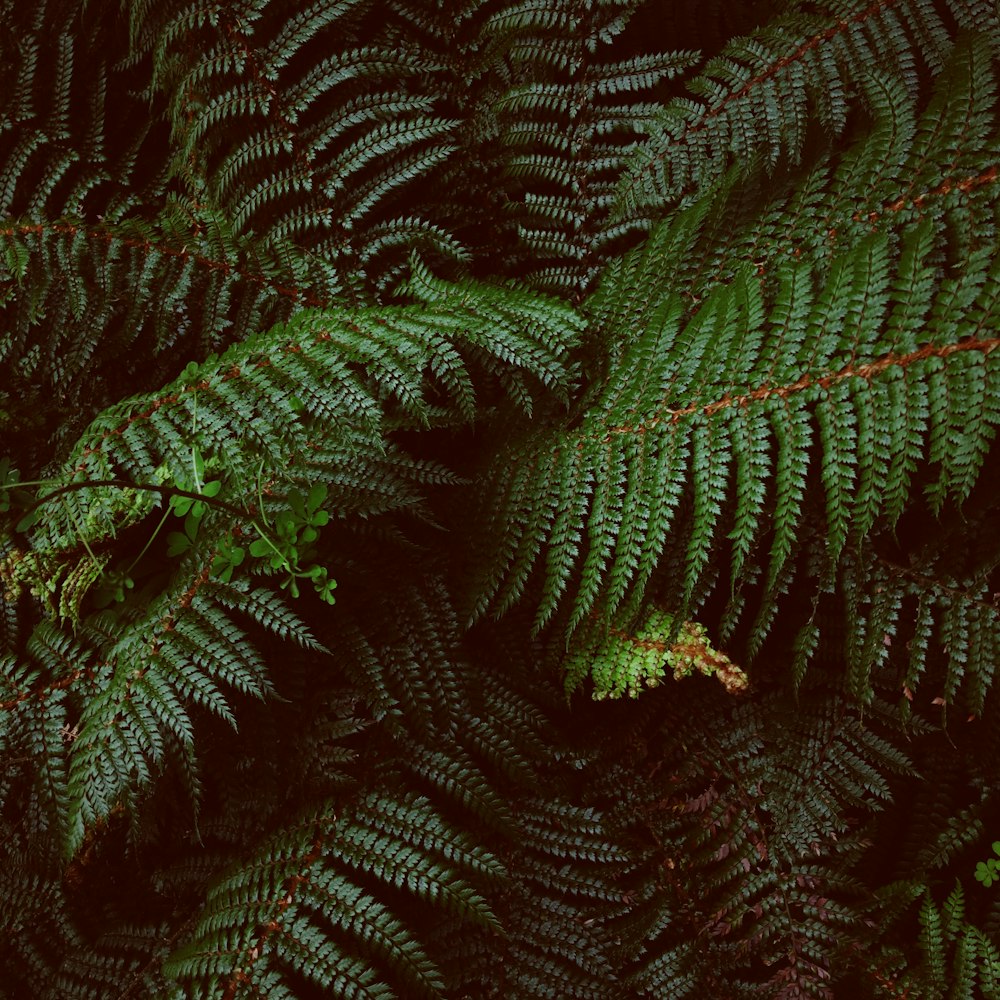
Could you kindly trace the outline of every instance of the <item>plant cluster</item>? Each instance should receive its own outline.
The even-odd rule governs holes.
[[[991,0],[683,0],[236,0],[0,0],[0,998],[82,998],[667,998],[1000,998],[1000,868],[982,858],[999,825],[1000,487],[995,436],[1000,419],[1000,14]]]

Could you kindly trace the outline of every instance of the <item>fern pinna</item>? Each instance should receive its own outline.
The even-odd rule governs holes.
[[[1000,902],[972,876],[996,835],[998,721],[993,680],[1000,643],[995,427],[1000,420],[997,224],[997,9],[985,0],[769,0],[740,6],[619,0],[168,1],[49,0],[29,7],[1,1],[0,230],[0,927],[0,997],[810,997],[997,996]]]

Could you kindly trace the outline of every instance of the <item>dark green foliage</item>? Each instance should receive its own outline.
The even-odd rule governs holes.
[[[686,194],[707,188],[735,158],[745,161],[760,157],[772,167],[785,161],[799,162],[817,121],[829,136],[840,137],[846,129],[852,102],[873,70],[892,73],[912,94],[918,91],[922,77],[940,73],[952,43],[947,26],[952,19],[960,27],[985,31],[996,51],[1000,24],[990,3],[877,1],[869,4],[834,3],[782,3],[782,12],[745,37],[734,39],[686,85],[691,96],[669,101],[656,117],[649,141],[640,147],[618,192],[619,211],[625,214],[676,201]]]
[[[656,888],[642,904],[649,941],[636,957],[629,995],[670,996],[704,995],[751,996],[828,996],[831,974],[861,935],[870,898],[855,872],[871,830],[871,818],[891,801],[890,776],[911,773],[908,758],[894,745],[898,737],[884,731],[885,711],[863,723],[847,702],[827,696],[804,698],[795,708],[783,698],[763,698],[735,709],[716,695],[698,705],[704,728],[695,738],[679,722],[691,704],[678,708],[661,702],[659,714],[630,735],[630,743],[641,755],[638,772],[666,770],[672,776],[666,786],[648,777],[639,783],[640,795],[616,811],[621,822],[643,828],[654,843],[646,863]],[[615,781],[620,763],[608,775]]]
[[[849,681],[857,697],[871,697],[868,675],[885,657],[875,646],[895,630],[902,600],[912,594],[921,603],[910,678],[922,671],[934,624],[951,648],[976,644],[973,658],[953,656],[947,699],[952,699],[966,670],[971,675],[968,702],[978,712],[992,665],[991,608],[973,612],[951,596],[976,584],[959,578],[946,594],[895,574],[874,540],[895,529],[914,491],[925,456],[937,476],[921,485],[932,511],[969,500],[1000,417],[995,340],[997,277],[991,243],[970,254],[961,273],[951,275],[942,265],[957,240],[992,230],[996,191],[986,160],[992,140],[982,102],[992,102],[988,50],[971,46],[950,67],[924,119],[916,119],[901,87],[885,80],[872,83],[873,131],[831,169],[821,161],[806,178],[753,213],[715,190],[655,230],[645,246],[612,265],[584,311],[611,346],[609,369],[581,406],[582,414],[548,435],[516,432],[489,474],[475,533],[498,554],[481,560],[475,609],[507,609],[537,573],[541,577],[536,626],[543,627],[560,608],[569,635],[593,613],[607,618],[638,605],[660,575],[667,605],[692,611],[708,597],[720,573],[719,556],[729,555],[727,632],[755,612],[749,648],[758,648],[774,622],[769,608],[805,571],[823,591],[839,573],[853,623],[875,618],[869,634],[858,630]],[[934,203],[913,205],[913,175],[928,167],[928,139],[941,129],[963,137],[961,150],[945,144],[940,155],[968,186],[936,192]],[[794,669],[798,678],[819,637],[814,615],[801,636]],[[708,260],[720,273],[710,291],[690,301]],[[759,580],[756,607],[746,602],[745,589]],[[795,219],[793,254],[783,228]],[[797,565],[790,560],[803,547],[813,554]]]
[[[986,857],[998,832],[1000,515],[995,437],[1000,415],[997,92],[1000,18],[987,0],[774,0],[745,4],[627,0],[240,0],[53,0],[29,5],[0,2],[0,998],[543,998],[998,997],[1000,909]]]

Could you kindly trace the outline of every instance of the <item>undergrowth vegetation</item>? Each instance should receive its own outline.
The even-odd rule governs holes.
[[[1000,14],[990,0],[676,0],[294,0],[0,1],[0,998],[82,998],[798,998],[1000,997],[1000,903],[990,845],[1000,833],[1000,716],[993,676],[1000,656],[1000,481],[994,437],[1000,417],[1000,132],[997,115]]]

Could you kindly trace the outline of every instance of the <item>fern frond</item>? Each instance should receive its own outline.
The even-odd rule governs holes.
[[[168,960],[166,971],[187,983],[192,995],[213,995],[220,987],[227,996],[239,997],[264,988],[270,995],[297,996],[299,981],[339,996],[378,997],[397,995],[400,988],[412,996],[442,997],[445,983],[420,942],[428,927],[418,928],[399,913],[399,890],[439,904],[452,901],[463,915],[493,920],[481,899],[466,880],[469,875],[498,869],[486,852],[463,841],[424,800],[373,793],[355,809],[331,810],[297,821],[263,847],[254,862],[231,873],[212,888],[195,938]],[[245,910],[251,906],[257,919],[248,924]]]
[[[0,362],[12,389],[21,389],[27,398],[6,417],[12,444],[71,410],[73,415],[59,434],[76,429],[112,400],[109,383],[126,372],[134,378],[134,388],[149,390],[176,374],[175,352],[187,349],[206,354],[289,317],[296,307],[324,305],[342,289],[341,280],[323,261],[293,255],[287,246],[237,239],[223,219],[175,202],[153,224],[130,222],[88,224],[80,219],[48,223],[14,221],[0,228],[8,266],[0,265],[10,286],[5,328],[0,340]],[[101,328],[114,362],[94,351],[93,330]],[[37,450],[37,444],[27,440],[24,451]],[[53,274],[62,272],[65,281],[53,281]]]
[[[0,101],[3,141],[0,151],[0,219],[25,218],[33,222],[71,216],[118,218],[155,203],[164,190],[165,178],[158,153],[167,132],[161,106],[144,107],[136,95],[143,74],[139,68],[113,57],[126,43],[121,20],[86,10],[86,5],[48,0],[29,10],[6,9],[3,14],[5,29],[18,44],[7,47]]]
[[[413,285],[427,305],[365,311],[301,310],[290,323],[248,339],[200,366],[191,365],[183,378],[154,395],[132,399],[107,410],[89,428],[66,467],[67,483],[39,494],[51,514],[37,528],[32,547],[40,551],[69,547],[114,536],[123,523],[145,516],[156,501],[157,489],[191,483],[193,454],[226,470],[230,483],[242,479],[273,495],[281,489],[279,476],[288,468],[306,462],[311,483],[316,483],[333,454],[353,464],[373,456],[365,472],[374,488],[396,471],[422,478],[421,465],[384,459],[385,407],[397,408],[394,423],[421,426],[451,415],[471,419],[475,396],[470,363],[495,374],[513,369],[517,378],[555,388],[568,382],[567,354],[583,324],[567,307],[522,293],[467,287],[451,290],[422,273]],[[262,513],[252,497],[228,505],[220,498],[217,505],[231,517],[222,531],[231,530],[233,516],[247,523]],[[438,389],[452,397],[448,406],[432,410],[427,397]],[[401,492],[398,504],[411,503],[407,489],[385,485],[384,492]],[[129,482],[140,484],[140,498],[135,501]],[[393,404],[379,398],[389,392]]]
[[[913,967],[898,969],[892,976],[891,987],[895,996],[915,991],[929,998],[982,996],[988,998],[997,997],[1000,984],[996,975],[998,956],[997,947],[989,937],[965,919],[964,895],[960,884],[956,885],[942,905],[938,905],[930,892],[925,892],[919,914],[921,962]],[[884,973],[872,970],[876,978],[884,979]]]
[[[922,212],[905,212],[904,204],[883,214],[849,248],[790,254],[785,244],[753,248],[758,266],[729,264],[723,279],[690,304],[682,282],[691,275],[672,261],[704,210],[695,209],[656,231],[647,246],[613,269],[588,310],[621,346],[602,385],[595,386],[576,425],[549,435],[515,436],[487,475],[495,555],[479,585],[477,609],[510,607],[532,580],[540,583],[536,627],[544,626],[559,610],[570,634],[593,613],[606,620],[623,606],[633,615],[656,570],[667,578],[668,605],[687,615],[712,587],[711,557],[732,539],[730,586],[735,592],[764,569],[764,610],[789,586],[807,514],[803,503],[814,464],[822,481],[826,507],[820,527],[828,566],[840,565],[847,545],[877,524],[892,526],[913,491],[916,465],[942,470],[929,495],[936,509],[965,501],[982,469],[999,415],[993,405],[997,339],[990,336],[996,302],[997,266],[984,246],[955,279],[938,269],[948,244],[932,240]],[[941,77],[957,119],[988,55],[973,46]],[[988,220],[996,193],[993,166],[954,202],[959,227],[969,211]],[[855,226],[863,212],[831,218],[806,187],[800,226]],[[860,146],[839,168],[845,177],[885,141],[897,141],[891,129]],[[909,297],[915,281],[933,288],[925,324]],[[880,204],[906,180],[904,153],[898,177],[875,195]],[[925,171],[928,151],[922,146],[907,151]],[[752,646],[758,645],[771,620],[763,615]],[[927,127],[942,116],[941,105],[928,112]],[[902,91],[889,89],[892,102],[907,104]],[[829,206],[845,211],[838,195],[829,193]],[[968,146],[970,161],[982,154]]]
[[[609,910],[623,899],[623,874],[632,859],[605,829],[603,817],[597,811],[551,800],[531,802],[521,821],[522,858],[512,872],[517,881],[507,901],[509,915],[505,921],[506,937],[499,966],[491,970],[491,977],[508,994],[529,997],[561,996],[572,997],[621,996],[612,956],[613,942],[609,929]]]
[[[883,708],[877,727],[865,725],[843,700],[817,694],[798,703],[766,697],[734,707],[712,691],[691,689],[690,694],[670,693],[641,739],[652,751],[645,791],[618,806],[618,819],[629,827],[638,822],[652,831],[650,865],[655,865],[657,887],[644,901],[647,940],[639,939],[631,988],[638,995],[687,995],[669,984],[672,976],[688,990],[708,991],[734,983],[738,996],[769,995],[830,996],[841,946],[861,930],[866,896],[851,867],[864,848],[857,821],[885,810],[891,798],[886,772],[907,773],[912,765],[899,748],[899,726]],[[696,741],[674,735],[675,718],[697,710],[705,723]]]
[[[455,122],[441,113],[433,96],[419,92],[441,69],[411,47],[361,38],[368,2],[306,3],[287,19],[263,4],[250,15],[233,10],[202,17],[197,4],[183,3],[136,13],[131,30],[155,63],[157,87],[168,94],[177,153],[190,187],[232,218],[237,233],[255,233],[316,247],[360,288],[359,278],[397,267],[417,244],[407,239],[402,254],[386,254],[393,246],[368,230],[396,219],[408,193],[453,154]],[[421,238],[443,257],[464,253],[450,234],[437,241],[434,219],[417,220]],[[403,229],[391,221],[388,226],[402,239]]]
[[[946,17],[925,0],[859,2],[788,6],[793,8],[746,37],[732,41],[687,85],[693,97],[674,99],[662,108],[646,142],[638,149],[615,196],[618,217],[649,212],[709,187],[735,162],[748,163],[761,156],[772,168],[784,160],[799,161],[806,146],[811,122],[818,120],[833,139],[842,135],[859,95],[858,87],[872,66],[899,76],[911,92],[917,91],[917,59],[925,60],[933,74],[941,70],[953,43],[946,20],[951,15],[962,28],[987,32],[994,49],[1000,39],[1000,21],[986,6],[949,3]]]
[[[603,53],[632,16],[635,5],[597,5],[585,12],[568,3],[540,9],[530,4],[497,14],[485,21],[481,30],[495,59],[506,51],[517,60],[524,78],[499,95],[492,109],[492,155],[503,149],[501,169],[510,192],[508,213],[518,241],[517,258],[532,271],[532,283],[544,290],[578,294],[591,285],[607,255],[635,235],[637,226],[608,224],[608,210],[616,182],[642,134],[649,129],[656,105],[640,99],[696,62],[695,52],[644,53],[618,62]]]
[[[704,627],[692,622],[676,623],[671,615],[654,608],[633,635],[614,629],[605,632],[599,624],[591,628],[583,640],[578,642],[564,665],[567,693],[571,693],[588,675],[594,680],[594,699],[627,695],[634,698],[642,687],[656,687],[669,672],[676,681],[695,672],[718,678],[730,693],[744,691],[748,683],[746,675],[722,653],[712,648],[706,637]]]
[[[0,1],[0,507],[0,997],[72,1000],[137,997],[685,998],[998,996],[1000,902],[971,873],[996,830],[1000,528],[994,461],[999,414],[997,82],[1000,24],[994,0],[677,0],[667,9],[648,0],[159,0]],[[589,678],[597,701],[568,696]]]

